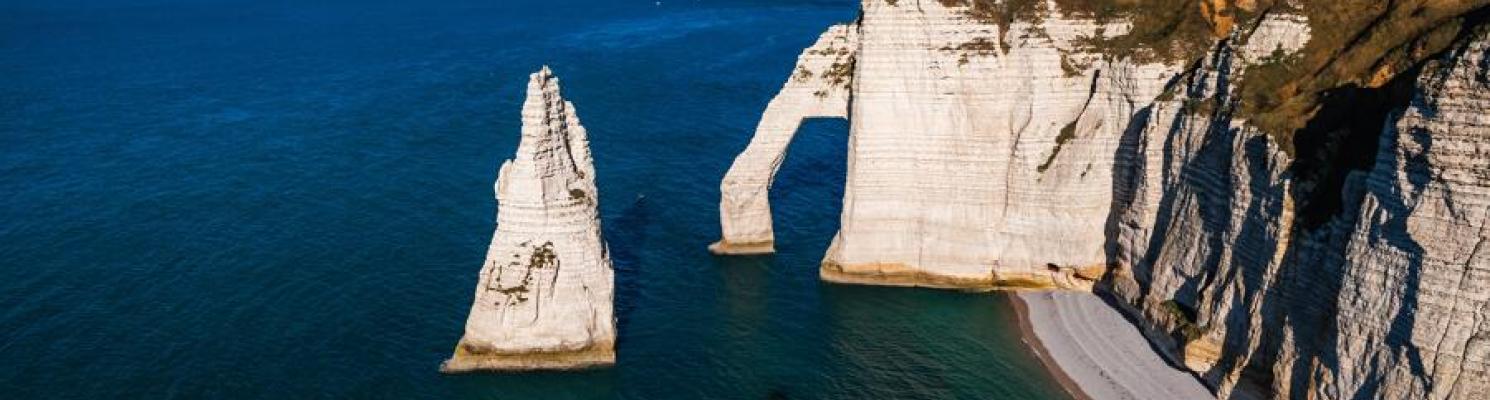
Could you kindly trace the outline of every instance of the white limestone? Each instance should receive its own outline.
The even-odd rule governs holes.
[[[1134,307],[1129,311],[1146,321],[1145,332],[1165,352],[1200,374],[1225,397],[1237,390],[1241,373],[1262,344],[1260,330],[1274,328],[1259,310],[1264,299],[1279,281],[1293,223],[1290,182],[1284,178],[1289,159],[1266,135],[1230,117],[1229,103],[1235,74],[1246,68],[1231,48],[1223,46],[1176,85],[1174,98],[1154,102],[1118,152],[1113,223],[1115,263],[1110,290]],[[1223,346],[1232,355],[1223,358]]]
[[[1294,214],[1295,202],[1324,190],[1294,175],[1294,158],[1269,136],[1242,121],[1235,94],[1248,66],[1292,55],[1309,43],[1311,32],[1305,17],[1273,9],[1259,24],[1240,24],[1198,66],[1140,65],[1084,52],[1076,39],[1101,29],[1110,36],[1129,28],[1047,14],[1037,21],[1014,21],[1005,32],[998,24],[970,20],[965,9],[934,0],[864,0],[862,19],[823,36],[846,36],[855,62],[843,104],[850,119],[848,167],[841,225],[821,265],[824,280],[866,284],[993,288],[1061,287],[1088,291],[1111,263],[1113,269],[1095,289],[1112,293],[1157,348],[1197,374],[1220,398],[1490,398],[1490,249],[1490,94],[1490,38],[1462,46],[1419,80],[1420,94],[1387,128],[1374,171],[1351,173],[1344,186],[1342,211],[1322,227],[1301,227]],[[814,102],[774,102],[763,128],[725,180],[721,212],[725,244],[765,244],[715,250],[724,253],[771,251],[771,222],[765,193],[799,119],[823,113]]]
[[[1412,103],[1386,130],[1374,170],[1364,179],[1365,195],[1343,251],[1342,285],[1338,299],[1337,338],[1328,345],[1339,358],[1338,365],[1318,371],[1316,395],[1323,398],[1381,398],[1480,399],[1490,397],[1490,269],[1490,112],[1490,37],[1483,37],[1455,50],[1451,56],[1428,70],[1418,81],[1419,90]]]
[[[1230,117],[1227,83],[1247,64],[1229,58],[1251,50],[1222,48],[1181,83],[1188,99],[1155,102],[1145,128],[1119,156],[1118,205],[1114,211],[1118,264],[1110,290],[1127,301],[1154,343],[1198,373],[1224,398],[1414,399],[1485,398],[1490,395],[1490,327],[1483,326],[1490,299],[1490,260],[1482,246],[1490,239],[1490,116],[1490,80],[1485,79],[1490,40],[1482,37],[1457,49],[1419,78],[1416,98],[1387,125],[1373,171],[1352,173],[1342,193],[1346,201],[1338,217],[1315,231],[1295,226],[1289,161],[1266,136]],[[1197,101],[1215,101],[1217,111],[1197,113],[1184,107]],[[1194,312],[1192,321],[1172,303]]]
[[[720,214],[723,238],[709,247],[716,254],[757,254],[774,252],[774,234],[767,192],[784,158],[787,148],[803,120],[807,118],[847,118],[849,92],[858,44],[856,30],[850,25],[837,25],[830,28],[800,56],[796,68],[778,95],[770,101],[749,145],[735,160],[721,184]]]
[[[1254,63],[1263,61],[1271,57],[1282,57],[1291,55],[1303,48],[1310,38],[1312,31],[1308,24],[1307,18],[1299,14],[1281,13],[1274,12],[1262,19],[1251,33],[1245,35],[1245,40],[1237,50],[1239,54],[1243,59]]]
[[[503,163],[494,189],[498,205],[496,229],[480,274],[466,328],[453,357],[441,366],[442,371],[564,369],[614,364],[615,322],[613,315],[613,267],[600,229],[594,171],[586,131],[581,125],[572,105],[561,97],[557,79],[546,66],[531,76],[522,113],[522,134],[516,157]]]
[[[1066,279],[1072,276],[1098,277],[1105,262],[1104,225],[1111,201],[1111,166],[1118,139],[1139,103],[1155,96],[1179,66],[1131,65],[1076,51],[1075,40],[1100,28],[1113,35],[1128,29],[1121,23],[1100,27],[1089,21],[1064,19],[1054,12],[1037,24],[1017,22],[1005,33],[996,25],[971,20],[965,7],[947,7],[935,0],[865,1],[860,22],[831,28],[802,58],[797,71],[816,71],[833,62],[813,53],[833,42],[853,59],[851,87],[822,98],[806,95],[827,86],[822,80],[792,80],[770,106],[752,143],[736,161],[722,184],[721,219],[725,239],[711,247],[718,253],[770,252],[773,241],[766,190],[801,117],[850,115],[847,182],[840,230],[823,261],[823,277],[828,280],[877,284],[969,287],[1010,286],[1090,286],[1090,281]]]

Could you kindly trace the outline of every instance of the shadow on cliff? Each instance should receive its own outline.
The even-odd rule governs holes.
[[[1340,370],[1338,301],[1302,307],[1287,300],[1312,298],[1339,299],[1349,274],[1345,257],[1353,239],[1356,247],[1391,247],[1403,254],[1400,303],[1390,316],[1389,329],[1382,344],[1397,357],[1404,358],[1408,368],[1425,390],[1432,387],[1419,349],[1410,342],[1421,287],[1424,248],[1409,235],[1406,224],[1411,205],[1404,203],[1415,198],[1432,177],[1423,167],[1433,140],[1427,131],[1413,131],[1408,134],[1420,152],[1401,161],[1395,155],[1399,133],[1394,122],[1414,99],[1426,62],[1417,65],[1378,88],[1345,87],[1327,92],[1323,106],[1307,126],[1293,137],[1299,155],[1290,169],[1300,183],[1291,187],[1299,223],[1294,233],[1295,241],[1307,243],[1290,247],[1280,277],[1279,300],[1264,304],[1265,332],[1293,331],[1295,357],[1289,376],[1288,393],[1295,398],[1310,396],[1324,378]],[[1346,356],[1369,358],[1365,382],[1335,383],[1328,390],[1341,399],[1354,389],[1353,399],[1381,398],[1382,379],[1388,375],[1381,359],[1368,348],[1365,353]],[[1258,368],[1270,368],[1281,352],[1276,339],[1263,357],[1255,357]],[[1368,197],[1378,203],[1371,215],[1362,215],[1362,204]],[[1398,173],[1405,173],[1410,189],[1393,184]],[[1385,288],[1355,288],[1359,290],[1377,290]],[[1377,166],[1382,160],[1393,164]],[[1369,178],[1369,174],[1388,175]]]
[[[1388,212],[1386,220],[1378,228],[1370,231],[1370,243],[1383,243],[1402,252],[1406,257],[1406,266],[1402,280],[1402,300],[1392,317],[1384,343],[1397,357],[1405,357],[1407,366],[1425,390],[1431,390],[1433,383],[1425,368],[1420,349],[1411,342],[1412,330],[1416,325],[1416,313],[1418,306],[1425,249],[1408,234],[1407,222],[1410,212]],[[1432,145],[1432,138],[1429,132],[1415,128],[1407,136],[1415,142],[1418,152],[1408,155],[1403,164],[1394,166],[1393,171],[1405,171],[1410,188],[1403,188],[1396,185],[1384,185],[1372,188],[1374,192],[1383,190],[1387,193],[1373,193],[1372,197],[1382,204],[1380,209],[1398,211],[1410,210],[1409,199],[1416,199],[1431,179],[1429,171],[1411,167],[1428,165],[1427,155]],[[1388,375],[1380,371],[1379,358],[1372,358],[1370,380],[1354,398],[1358,400],[1379,398],[1380,380]],[[1403,193],[1405,189],[1411,193]]]
[[[1118,167],[1114,168],[1112,212],[1107,222],[1107,259],[1109,265],[1120,265],[1130,269],[1139,291],[1138,297],[1148,299],[1155,276],[1155,266],[1169,258],[1187,256],[1184,252],[1215,249],[1203,255],[1200,265],[1180,272],[1187,275],[1173,298],[1160,300],[1172,304],[1190,321],[1198,321],[1200,294],[1213,283],[1212,272],[1201,267],[1220,265],[1228,236],[1221,233],[1231,226],[1234,178],[1231,174],[1233,142],[1237,133],[1222,121],[1230,121],[1229,108],[1223,104],[1229,93],[1229,83],[1225,74],[1196,74],[1201,65],[1197,64],[1190,72],[1177,77],[1166,86],[1173,90],[1183,87],[1185,99],[1166,129],[1162,143],[1148,143],[1144,134],[1156,111],[1152,105],[1141,110],[1124,131],[1114,156]],[[1165,189],[1158,200],[1152,230],[1142,243],[1121,243],[1120,232],[1125,229],[1142,232],[1142,215],[1133,214],[1143,186],[1157,186]],[[1174,224],[1185,222],[1178,213],[1192,210],[1201,221],[1200,236],[1183,235]],[[1198,151],[1183,158],[1176,158],[1177,140],[1190,139],[1181,135],[1201,135]],[[1162,159],[1159,165],[1147,165],[1148,158],[1145,153],[1155,146],[1160,146]],[[1228,69],[1232,58],[1224,52],[1217,52],[1214,60],[1220,71]],[[1171,240],[1190,240],[1193,245],[1172,251]],[[1159,171],[1158,182],[1149,182],[1143,172],[1155,168]],[[1207,100],[1208,79],[1215,79],[1216,94]],[[1207,124],[1200,132],[1191,133],[1193,124]],[[1178,168],[1170,167],[1181,162]]]
[[[1291,170],[1300,181],[1314,184],[1293,186],[1302,225],[1294,237],[1309,239],[1311,246],[1292,246],[1282,279],[1289,283],[1287,296],[1339,299],[1348,277],[1348,248],[1373,249],[1391,248],[1402,255],[1399,288],[1389,281],[1378,287],[1351,287],[1356,291],[1399,290],[1400,302],[1390,313],[1387,331],[1378,346],[1368,346],[1359,354],[1339,354],[1338,301],[1331,301],[1324,307],[1293,307],[1277,303],[1278,313],[1290,320],[1286,322],[1298,340],[1288,389],[1292,398],[1305,398],[1324,376],[1339,373],[1343,355],[1366,370],[1366,382],[1340,382],[1338,374],[1326,391],[1335,398],[1370,399],[1399,394],[1382,393],[1384,381],[1402,363],[1416,380],[1421,394],[1433,391],[1434,382],[1426,370],[1420,349],[1411,342],[1422,283],[1425,249],[1410,234],[1406,221],[1432,177],[1427,156],[1433,146],[1432,133],[1415,127],[1403,134],[1395,124],[1409,104],[1430,119],[1437,110],[1418,96],[1418,83],[1438,59],[1460,59],[1476,36],[1484,36],[1490,19],[1490,7],[1480,7],[1464,15],[1461,30],[1447,49],[1424,59],[1377,88],[1345,87],[1327,92],[1323,106],[1306,128],[1293,136],[1300,155]],[[1374,201],[1374,207],[1363,208],[1367,199]],[[1325,285],[1305,285],[1312,279]],[[1490,70],[1490,65],[1481,64],[1481,70]],[[1379,272],[1359,271],[1355,275]]]
[[[1283,362],[1286,331],[1291,331],[1292,361],[1286,395],[1297,398],[1308,397],[1322,371],[1338,370],[1336,304],[1344,279],[1341,261],[1364,191],[1347,190],[1351,175],[1371,170],[1378,154],[1378,142],[1393,113],[1407,106],[1419,70],[1406,71],[1379,89],[1348,87],[1327,92],[1321,109],[1305,128],[1293,135],[1299,156],[1290,165],[1280,166],[1266,136],[1231,127],[1233,104],[1226,72],[1231,61],[1225,52],[1216,52],[1214,76],[1197,75],[1197,67],[1169,84],[1190,89],[1185,102],[1160,143],[1147,143],[1144,132],[1156,117],[1153,105],[1140,110],[1120,139],[1115,158],[1112,212],[1106,225],[1108,264],[1128,267],[1137,286],[1134,301],[1141,313],[1157,312],[1153,305],[1162,302],[1176,310],[1202,333],[1224,323],[1223,352],[1203,380],[1213,387],[1228,378],[1239,379],[1229,394],[1238,398],[1274,391],[1274,363]],[[1404,301],[1395,313],[1386,345],[1405,356],[1414,373],[1422,373],[1422,360],[1409,342],[1420,276],[1422,248],[1406,235],[1380,235],[1391,246],[1411,254],[1404,278]],[[1166,273],[1181,281],[1172,298],[1155,298],[1155,279]],[[1120,232],[1143,232],[1143,207],[1154,207],[1157,212],[1148,237],[1123,237]],[[1150,315],[1141,325],[1168,331],[1169,339],[1182,346],[1187,339],[1180,326],[1155,326]],[[1280,227],[1281,216],[1286,212],[1285,189],[1294,198],[1295,225]],[[1163,190],[1155,205],[1139,204],[1140,190],[1157,185]],[[1375,397],[1380,382],[1369,382],[1356,396]],[[1147,165],[1153,146],[1161,146],[1162,165]],[[1387,221],[1382,230],[1405,233],[1404,221]],[[1198,101],[1212,102],[1203,121],[1195,114]],[[1144,171],[1159,169],[1158,182],[1148,182]],[[1215,79],[1215,93],[1207,95],[1205,79]],[[1201,133],[1191,133],[1193,123],[1209,123]],[[1237,196],[1243,187],[1251,194],[1242,205]],[[1177,146],[1177,140],[1188,140],[1199,147]],[[1279,242],[1283,235],[1293,238],[1289,245]],[[1284,251],[1277,266],[1271,256]],[[1225,315],[1213,315],[1220,309],[1231,310]],[[1246,177],[1239,177],[1231,171],[1246,171]],[[1280,180],[1272,175],[1282,169]]]

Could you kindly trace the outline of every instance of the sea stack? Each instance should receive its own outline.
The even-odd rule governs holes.
[[[613,315],[613,268],[600,228],[594,172],[586,131],[581,125],[572,105],[561,97],[558,80],[546,66],[531,76],[523,109],[521,139],[515,158],[502,163],[494,190],[498,205],[496,228],[479,279],[466,327],[452,357],[441,365],[442,373],[494,370],[580,369],[614,364],[615,322]]]

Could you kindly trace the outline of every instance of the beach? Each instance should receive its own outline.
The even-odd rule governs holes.
[[[1130,399],[1211,399],[1215,397],[1195,376],[1170,366],[1149,344],[1136,327],[1123,318],[1120,313],[1094,294],[1079,292],[1037,292],[1031,291],[1012,294],[1026,342],[1074,398],[1085,400]]]

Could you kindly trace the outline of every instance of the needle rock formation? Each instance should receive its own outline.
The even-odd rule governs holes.
[[[464,334],[450,359],[440,366],[443,372],[490,370],[571,369],[615,364],[615,321],[613,315],[613,268],[598,220],[595,176],[586,133],[575,113],[573,105],[562,98],[557,79],[547,67],[531,75],[522,112],[522,134],[516,157],[503,163],[494,189],[498,205],[496,229],[481,272]]]

